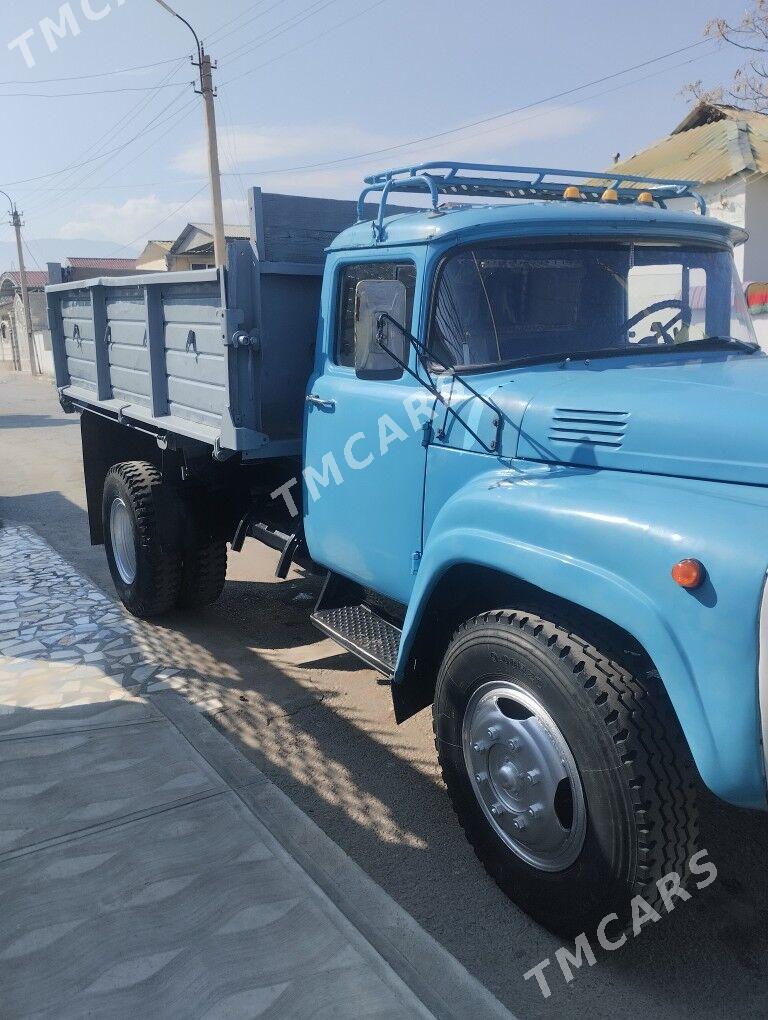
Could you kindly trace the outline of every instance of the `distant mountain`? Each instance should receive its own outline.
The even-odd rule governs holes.
[[[137,248],[116,250],[116,245],[110,242],[84,239],[63,240],[59,239],[24,239],[29,250],[25,250],[25,262],[29,270],[40,268],[45,270],[47,261],[63,262],[69,257],[108,257],[116,254],[119,257],[133,257],[140,253]],[[0,272],[17,266],[17,258],[15,240],[0,242]],[[30,250],[34,257],[30,257]]]

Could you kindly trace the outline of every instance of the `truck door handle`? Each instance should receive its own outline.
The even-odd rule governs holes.
[[[334,412],[336,405],[336,401],[332,399],[324,399],[314,393],[306,397],[306,403],[312,406],[327,412]]]

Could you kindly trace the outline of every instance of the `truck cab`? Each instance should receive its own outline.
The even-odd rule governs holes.
[[[554,883],[578,866],[576,847],[597,839],[604,855],[621,826],[618,813],[602,834],[588,813],[598,796],[570,775],[608,767],[592,734],[579,756],[548,714],[561,690],[554,688],[535,706],[529,699],[533,683],[515,682],[555,647],[557,663],[568,663],[568,695],[585,701],[559,710],[594,717],[617,762],[644,790],[623,803],[623,818],[649,818],[648,789],[665,790],[681,805],[690,798],[689,757],[711,789],[735,804],[765,808],[758,625],[768,562],[765,414],[768,409],[768,361],[756,340],[732,257],[743,232],[638,191],[628,198],[619,180],[598,196],[578,187],[570,198],[531,195],[511,204],[449,205],[357,225],[339,236],[328,253],[321,324],[305,434],[305,532],[311,556],[339,576],[315,618],[326,631],[391,672],[398,718],[434,702],[437,746],[454,805],[489,871],[540,917],[564,916]],[[692,810],[682,807],[674,840],[662,825],[648,837],[647,862],[682,875]],[[382,613],[377,634],[368,603],[353,610],[353,589],[380,594],[403,608],[399,617]],[[672,729],[649,754],[639,731],[651,702]],[[414,188],[408,174],[443,172],[449,183],[462,172],[430,168],[385,178]],[[566,826],[556,810],[559,795],[568,803]],[[553,744],[560,758],[544,781]],[[548,876],[542,885],[531,882],[531,867]],[[643,869],[641,835],[633,867]],[[489,827],[512,854],[499,851]]]
[[[326,578],[312,618],[316,626],[390,679],[398,723],[431,704],[438,756],[453,808],[484,867],[513,899],[553,930],[576,934],[610,916],[620,928],[638,900],[664,904],[700,871],[695,801],[699,781],[731,804],[766,810],[766,800],[768,493],[768,359],[756,339],[732,255],[745,232],[709,217],[693,183],[541,168],[429,163],[368,177],[355,223],[333,238],[316,273],[301,269],[303,300],[253,301],[293,324],[277,346],[247,322],[256,286],[239,264],[205,282],[208,313],[219,280],[228,368],[221,383],[230,405],[206,409],[205,431],[150,390],[150,411],[98,400],[70,382],[81,351],[67,333],[67,307],[53,288],[51,311],[62,401],[82,413],[93,541],[104,540],[118,592],[130,610],[141,616],[212,601],[225,583],[227,542],[236,551],[248,534],[281,549],[281,573],[294,557]],[[188,324],[191,278],[146,284],[150,365],[161,379],[163,352],[152,346],[179,304]],[[267,419],[249,422],[244,409],[273,390],[260,365],[282,365],[281,393],[304,396],[302,420],[272,435]],[[320,303],[309,381],[296,366],[311,299]],[[390,197],[400,192],[427,194],[429,208],[389,212]],[[115,397],[108,366],[101,366],[96,396]],[[287,273],[262,259],[257,273]],[[273,402],[287,422],[286,402]]]

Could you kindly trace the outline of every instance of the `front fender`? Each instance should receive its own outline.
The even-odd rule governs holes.
[[[528,583],[613,621],[634,637],[650,655],[668,691],[702,778],[715,793],[736,805],[766,807],[757,682],[759,606],[768,557],[768,494],[758,488],[568,467],[522,465],[512,470],[481,470],[449,495],[451,471],[429,472],[426,514],[428,533],[416,582],[406,617],[395,682],[402,682],[418,627],[436,586],[449,570],[463,564],[487,567]],[[674,562],[688,556],[700,559],[708,570],[706,583],[693,593],[678,587],[669,574]],[[438,451],[446,459],[455,451]]]

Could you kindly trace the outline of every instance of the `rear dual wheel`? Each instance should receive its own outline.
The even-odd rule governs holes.
[[[478,857],[503,891],[539,922],[565,936],[591,930],[609,913],[626,920],[632,896],[641,895],[652,905],[659,902],[658,880],[675,871],[684,884],[688,861],[695,851],[697,830],[692,771],[688,752],[667,697],[650,679],[632,675],[614,656],[579,635],[579,621],[554,623],[529,611],[499,610],[476,617],[459,628],[447,652],[438,678],[434,709],[436,744],[444,779],[458,818]]]
[[[163,481],[159,470],[148,462],[132,461],[114,465],[107,475],[103,492],[102,519],[108,565],[119,597],[128,610],[137,617],[148,618],[160,616],[176,608],[200,608],[212,603],[220,596],[226,579],[227,557],[226,544],[204,536],[200,527],[191,518],[177,489]]]

